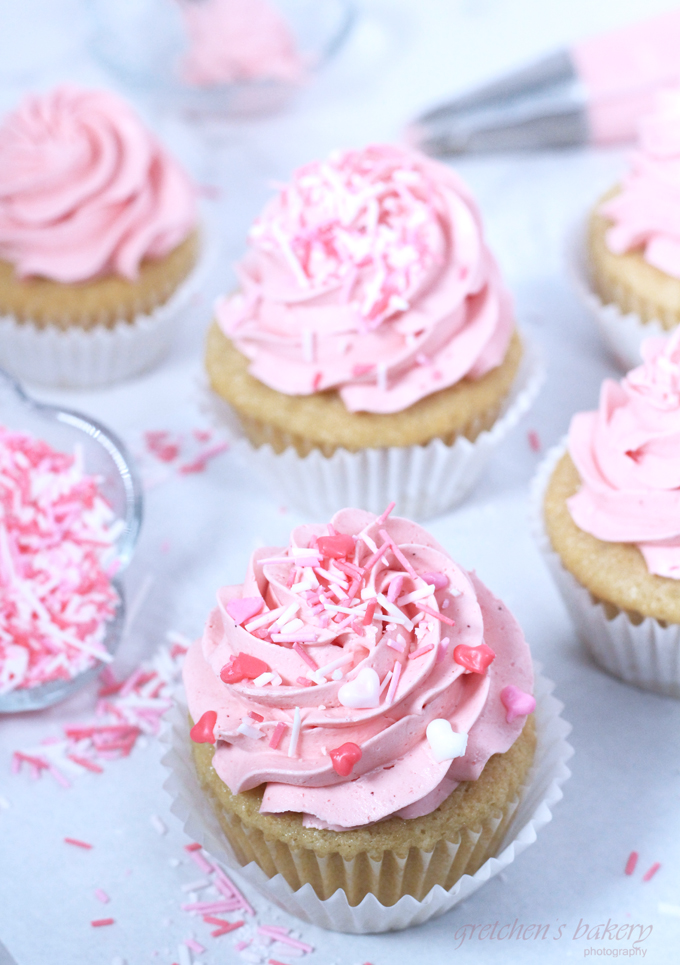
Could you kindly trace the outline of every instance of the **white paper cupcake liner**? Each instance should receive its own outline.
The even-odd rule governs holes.
[[[545,494],[550,477],[566,449],[566,439],[549,451],[539,468],[532,485],[531,520],[534,536],[573,620],[580,638],[596,663],[610,674],[639,688],[680,699],[680,624],[663,625],[655,619],[649,617],[634,625],[623,610],[612,618],[608,616],[604,603],[594,601],[590,593],[563,565],[559,556],[553,549],[545,529],[543,507]]]
[[[495,450],[532,405],[544,381],[545,369],[537,349],[523,336],[524,354],[516,380],[492,429],[482,431],[474,442],[460,436],[451,446],[436,438],[426,445],[363,450],[355,453],[340,448],[329,458],[316,449],[303,458],[291,446],[279,455],[269,444],[255,448],[245,436],[229,407],[215,393],[210,393],[209,408],[222,425],[228,425],[234,441],[234,449],[242,455],[286,505],[293,506],[310,518],[325,519],[348,505],[380,514],[390,502],[395,501],[398,514],[414,519],[426,519],[443,513],[462,501],[471,490]]]
[[[372,895],[367,895],[359,905],[352,907],[341,889],[326,900],[320,900],[309,883],[294,891],[280,873],[271,879],[253,862],[243,867],[239,864],[197,779],[191,751],[186,707],[178,704],[169,714],[164,738],[171,746],[162,760],[171,773],[164,786],[172,798],[172,811],[183,823],[186,834],[279,907],[303,920],[327,929],[357,934],[376,933],[402,929],[422,923],[447,911],[468,897],[488,880],[512,864],[516,856],[536,840],[538,831],[552,819],[552,808],[563,796],[561,786],[571,774],[565,763],[574,753],[566,738],[572,727],[560,716],[563,706],[552,694],[554,685],[536,669],[535,683],[537,744],[535,758],[516,810],[496,856],[487,860],[474,875],[463,875],[449,891],[435,885],[421,902],[407,895],[391,906],[384,906]]]
[[[202,285],[211,262],[214,248],[209,231],[202,231],[200,252],[196,265],[167,301],[149,314],[136,316],[133,322],[121,321],[110,327],[101,324],[88,330],[74,326],[64,330],[52,325],[41,328],[28,321],[19,322],[12,316],[0,316],[0,366],[21,380],[53,387],[85,389],[105,386],[137,375],[155,366],[169,352],[179,320]]]
[[[625,313],[614,303],[605,304],[592,288],[587,252],[585,223],[581,222],[571,230],[568,236],[566,250],[568,272],[577,294],[596,322],[603,340],[619,366],[626,372],[642,363],[641,344],[647,337],[667,337],[669,333],[656,319],[645,322],[635,312]]]

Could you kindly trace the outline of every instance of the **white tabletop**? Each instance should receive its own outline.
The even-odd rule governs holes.
[[[428,526],[459,562],[475,570],[514,611],[573,723],[573,774],[552,822],[509,870],[443,918],[403,933],[361,937],[333,934],[295,922],[249,890],[260,923],[286,924],[318,950],[300,960],[311,965],[405,965],[419,958],[434,965],[456,962],[555,962],[630,948],[630,942],[578,937],[580,926],[631,922],[654,927],[637,955],[655,963],[677,962],[680,943],[680,703],[629,688],[596,669],[579,646],[573,627],[531,539],[527,523],[528,485],[540,457],[529,446],[527,432],[535,429],[544,449],[562,437],[574,410],[595,407],[601,379],[616,372],[568,284],[562,255],[565,232],[595,197],[618,177],[626,152],[582,149],[561,152],[465,159],[456,165],[479,199],[491,242],[515,296],[519,320],[543,350],[550,368],[547,383],[533,410],[498,452],[479,486],[463,506]],[[137,452],[144,429],[183,431],[208,424],[202,405],[201,347],[213,297],[233,284],[232,263],[243,249],[245,233],[275,179],[284,180],[294,166],[338,147],[397,137],[415,112],[468,85],[588,34],[676,4],[665,0],[364,0],[362,19],[349,45],[289,110],[275,117],[240,123],[205,141],[170,117],[151,119],[200,180],[223,188],[222,198],[211,205],[220,227],[221,250],[200,304],[187,319],[172,355],[156,371],[115,388],[79,393],[34,390],[42,398],[68,403],[108,423]],[[193,959],[207,965],[242,961],[233,945],[245,931],[211,940],[208,927],[181,910],[183,884],[200,876],[183,849],[186,839],[168,805],[159,742],[150,740],[100,774],[84,774],[67,790],[49,778],[10,774],[11,753],[57,733],[64,722],[92,720],[96,688],[90,687],[59,708],[0,721],[0,938],[19,965],[97,965],[181,962],[177,946],[192,935],[208,949]],[[278,503],[229,452],[195,475],[171,475],[147,491],[145,524],[137,553],[126,579],[129,601],[146,585],[148,592],[115,664],[121,673],[151,655],[171,629],[192,637],[199,634],[219,584],[240,582],[249,554],[257,543],[282,544],[300,517]],[[86,52],[87,29],[80,0],[4,0],[0,46],[0,109],[12,106],[22,90],[67,78],[86,83],[112,83]],[[550,925],[546,939],[461,939],[463,925],[507,924]],[[641,854],[634,876],[622,873],[630,851]],[[94,844],[88,852],[63,844],[68,835]],[[111,916],[116,925],[92,929],[90,920]],[[645,884],[642,874],[657,861],[661,870]],[[151,821],[160,816],[169,831],[161,836]],[[99,887],[112,899],[104,906],[93,895]],[[278,959],[298,961],[277,949]]]

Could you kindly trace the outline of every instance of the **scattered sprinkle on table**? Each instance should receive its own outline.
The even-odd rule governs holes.
[[[70,786],[63,773],[76,777],[86,774],[101,774],[109,762],[129,755],[143,734],[159,735],[163,716],[173,704],[172,695],[181,674],[181,666],[190,641],[174,631],[167,634],[169,645],[162,645],[150,661],[145,661],[124,680],[117,681],[106,667],[102,674],[94,723],[65,725],[61,738],[49,737],[38,747],[13,752],[12,773],[18,773],[25,764],[35,778],[46,772],[64,786]],[[161,819],[156,815],[151,820],[159,832]]]
[[[529,445],[532,451],[536,453],[540,452],[541,448],[541,444],[540,439],[538,433],[534,430],[530,430],[527,435],[528,435],[528,439]]]

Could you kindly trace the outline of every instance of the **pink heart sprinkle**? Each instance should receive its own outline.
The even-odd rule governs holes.
[[[445,589],[449,584],[449,578],[442,572],[426,572],[419,574],[425,581],[427,583],[435,586],[435,590]]]
[[[519,716],[526,716],[534,711],[536,706],[535,698],[512,685],[508,685],[501,691],[500,695],[501,701],[507,711],[506,720],[509,723]]]
[[[260,613],[264,605],[264,600],[260,597],[247,597],[249,598],[233,599],[226,604],[226,609],[228,613],[239,626]]]
[[[209,710],[204,713],[196,724],[191,728],[190,735],[191,740],[196,743],[215,743],[214,730],[217,720],[217,712]]]

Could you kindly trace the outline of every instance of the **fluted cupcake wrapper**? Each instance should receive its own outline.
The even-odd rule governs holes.
[[[670,330],[653,318],[655,306],[640,307],[651,320],[646,322],[637,312],[623,312],[616,303],[605,303],[593,289],[588,262],[585,224],[579,223],[568,235],[566,253],[568,271],[574,288],[581,301],[594,318],[604,342],[622,370],[626,372],[642,363],[641,344],[647,338],[668,336]]]
[[[55,387],[86,389],[106,386],[139,374],[155,366],[169,351],[181,316],[199,291],[211,263],[214,250],[211,232],[202,232],[201,251],[196,265],[168,300],[150,313],[137,315],[133,321],[121,320],[110,326],[102,324],[87,329],[74,325],[63,329],[58,324],[39,326],[29,320],[19,321],[10,315],[0,316],[0,365],[20,380]]]
[[[395,501],[397,513],[413,519],[426,519],[445,512],[463,500],[471,490],[495,450],[532,405],[543,383],[545,371],[537,349],[523,336],[524,355],[515,383],[491,429],[481,431],[474,441],[460,435],[451,446],[436,438],[424,446],[419,445],[362,450],[355,452],[339,449],[327,457],[317,448],[302,458],[292,445],[280,454],[267,444],[256,447],[249,442],[226,403],[212,393],[209,406],[221,424],[227,424],[234,438],[234,448],[254,467],[278,498],[311,518],[327,518],[348,505],[380,514],[390,502]]]
[[[532,486],[531,523],[535,539],[561,594],[581,640],[592,657],[600,667],[612,675],[639,688],[680,699],[680,624],[665,625],[650,616],[635,624],[626,612],[595,598],[563,565],[559,555],[553,549],[545,528],[543,506],[547,486],[554,469],[566,450],[566,439],[549,451],[538,470]]]
[[[571,728],[561,717],[562,704],[552,696],[553,684],[537,671],[535,683],[537,744],[534,762],[517,801],[511,802],[476,832],[464,836],[459,844],[440,843],[432,853],[413,848],[405,858],[388,851],[380,862],[363,855],[349,862],[336,855],[321,859],[309,851],[295,853],[281,842],[267,842],[261,834],[236,827],[232,836],[236,849],[230,844],[197,778],[189,739],[186,707],[178,705],[169,716],[165,739],[172,746],[162,760],[171,773],[164,786],[173,799],[172,811],[180,818],[188,835],[265,896],[287,912],[326,929],[361,934],[398,930],[422,923],[445,912],[477,890],[486,881],[510,865],[518,854],[536,840],[537,832],[552,819],[551,809],[562,797],[561,786],[571,773],[565,764],[574,751],[565,739]],[[359,888],[365,875],[370,875],[379,890],[388,878],[392,904],[381,903],[374,894],[368,894],[359,904],[351,905],[352,890]],[[345,885],[323,901],[309,882],[294,888],[285,878],[314,879],[320,891],[325,881],[338,881],[338,873],[344,876]],[[431,882],[461,876],[450,889]],[[404,883],[422,899],[406,894],[398,898]],[[267,874],[249,855],[250,849],[271,874]]]

